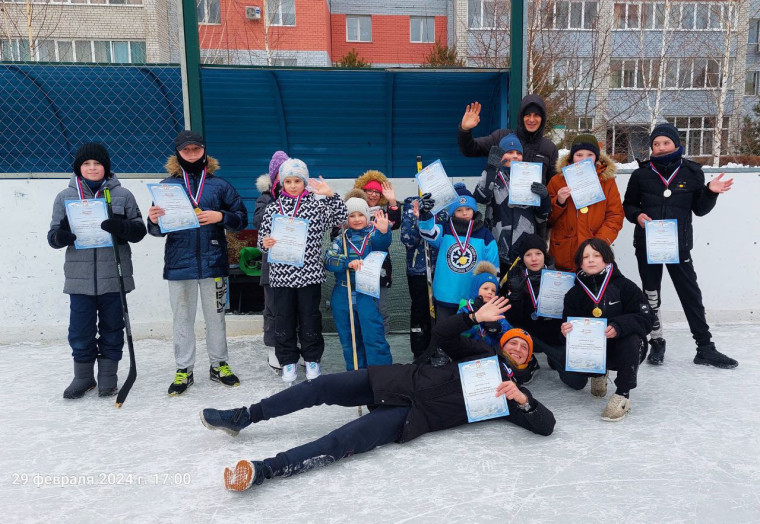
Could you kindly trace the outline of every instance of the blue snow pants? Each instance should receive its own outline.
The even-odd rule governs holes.
[[[84,363],[94,362],[100,356],[115,361],[121,361],[124,342],[124,324],[120,293],[115,292],[98,295],[70,294],[70,321],[68,333],[68,340],[71,348],[74,361]]]
[[[358,368],[364,370],[367,366],[378,365],[388,365],[392,363],[392,358],[389,345],[385,336],[383,321],[379,307],[379,301],[371,296],[356,292],[352,290],[352,298],[354,309],[354,321]],[[349,313],[347,288],[344,282],[339,281],[335,285],[330,302],[334,320],[343,350],[346,367],[349,371],[354,369],[350,318]]]

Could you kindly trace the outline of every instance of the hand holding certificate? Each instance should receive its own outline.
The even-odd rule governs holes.
[[[535,182],[541,183],[542,179],[542,164],[538,163],[512,161],[510,169],[509,192],[509,205],[536,206],[540,206],[540,196],[531,191],[531,185]]]
[[[572,329],[566,334],[566,370],[571,372],[606,373],[606,339],[607,320],[603,318],[592,318],[568,317],[567,322],[572,325]]]
[[[102,222],[109,218],[105,199],[99,199],[65,200],[66,214],[68,218],[71,231],[76,237],[74,244],[75,249],[89,249],[113,246],[111,234],[101,228]]]
[[[539,294],[537,301],[537,315],[550,318],[561,319],[563,315],[564,301],[565,294],[573,287],[575,281],[576,275],[573,273],[558,271],[545,270],[542,270]]]
[[[458,196],[440,161],[441,160],[437,160],[427,166],[415,175],[419,188],[420,194],[430,193],[435,205],[431,211],[434,216],[441,210],[445,208],[456,200]]]
[[[368,295],[379,299],[380,293],[380,280],[382,265],[387,255],[387,252],[375,251],[368,254],[363,260],[360,269],[355,272],[356,292]]]
[[[496,396],[497,389],[501,383],[500,365],[497,356],[465,362],[458,364],[463,394],[469,423],[509,415],[509,411],[505,395]]]
[[[184,186],[179,184],[146,184],[155,205],[164,210],[164,215],[158,217],[158,224],[162,233],[166,233],[200,227],[197,216],[189,200]]]
[[[571,190],[571,194],[576,208],[582,210],[593,204],[605,200],[605,196],[598,177],[594,163],[591,159],[585,159],[580,162],[563,167],[562,171],[566,181]]]
[[[653,220],[645,222],[646,247],[648,264],[676,264],[680,263],[678,241],[678,224],[676,219],[668,220]]]
[[[308,232],[309,220],[280,214],[273,214],[270,237],[277,241],[268,251],[267,259],[269,263],[277,263],[299,267],[303,267],[304,263]]]

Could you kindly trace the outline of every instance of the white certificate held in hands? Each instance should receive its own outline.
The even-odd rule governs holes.
[[[607,320],[603,318],[592,318],[568,317],[567,321],[573,325],[573,329],[566,336],[566,371],[602,374],[606,372],[606,336]]]
[[[510,415],[505,395],[495,396],[497,388],[502,381],[499,361],[496,356],[464,362],[458,364],[462,389],[469,423]]]
[[[275,213],[272,217],[270,236],[276,240],[275,245],[269,248],[267,256],[268,263],[276,263],[295,266],[296,267],[303,267],[304,263],[308,232],[309,223],[308,219],[293,217]]]
[[[678,242],[678,226],[677,219],[669,219],[667,220],[657,220],[647,221],[645,224],[647,259],[647,264],[677,264],[680,262]]]
[[[540,206],[540,196],[531,191],[531,186],[533,182],[542,182],[542,164],[538,163],[512,161],[510,169],[509,192],[509,205],[536,206]]]
[[[542,270],[539,294],[537,301],[537,314],[544,317],[560,319],[563,317],[564,302],[564,298],[567,292],[574,286],[576,275],[573,273],[549,270]]]
[[[439,159],[436,161],[428,165],[415,175],[419,188],[420,194],[430,193],[435,205],[431,211],[434,216],[441,210],[445,208],[456,200],[458,196]]]
[[[581,209],[606,199],[599,180],[594,163],[591,159],[585,159],[580,162],[572,164],[562,168],[562,172],[571,191],[571,195],[576,208]]]
[[[161,208],[165,211],[165,215],[158,217],[158,224],[161,232],[166,233],[200,227],[197,216],[191,204],[186,192],[185,186],[178,184],[146,184],[155,205]]]
[[[106,199],[98,198],[96,199],[72,200],[65,200],[65,207],[71,231],[77,237],[74,244],[75,249],[89,249],[113,246],[111,234],[101,228],[101,223],[108,218]]]
[[[377,251],[373,251],[366,256],[363,260],[361,269],[355,272],[355,280],[356,292],[368,295],[379,299],[380,293],[380,280],[383,263],[387,255],[387,252]]]

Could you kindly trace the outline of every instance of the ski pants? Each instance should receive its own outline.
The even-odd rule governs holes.
[[[644,339],[635,333],[627,336],[607,339],[607,349],[606,353],[607,365],[607,369],[616,370],[617,374],[614,382],[618,393],[627,393],[637,386],[637,374],[640,363],[643,362],[647,352],[647,347]]]
[[[280,287],[269,287],[273,295],[273,308],[275,320],[275,354],[281,366],[292,364],[297,364],[301,355],[306,362],[320,362],[324,349],[324,339],[322,335],[322,316],[320,311],[321,291],[321,284],[315,284],[300,288]],[[299,353],[298,340],[301,340],[301,349]]]
[[[576,391],[584,388],[588,381],[588,376],[582,373],[570,372],[565,370],[566,364],[566,351],[564,345],[553,345],[546,343],[533,336],[534,349],[534,353],[544,353],[551,368],[557,371],[561,381]]]
[[[426,275],[407,275],[410,300],[410,345],[414,358],[420,357],[426,351],[431,339],[431,322],[427,284],[427,279]]]
[[[667,268],[687,319],[692,335],[698,346],[710,344],[711,334],[706,320],[701,291],[697,282],[697,277],[690,253],[681,253],[681,262],[677,264],[666,264]],[[663,264],[647,264],[646,250],[636,250],[636,256],[644,293],[648,300],[651,309],[656,314],[657,320],[650,338],[662,338],[662,331],[660,318],[661,286],[663,271]]]
[[[86,363],[96,362],[98,355],[117,362],[121,360],[124,341],[124,321],[120,293],[115,292],[98,295],[70,294],[70,321],[68,333],[68,340],[72,351],[72,355],[75,362]]]
[[[288,476],[333,463],[343,458],[368,451],[376,447],[399,440],[410,406],[380,406],[363,416],[354,419],[339,428],[316,440],[280,453],[263,461],[272,469],[274,476]],[[284,415],[322,404],[350,407],[370,405],[375,401],[370,383],[368,370],[364,370],[322,375],[316,379],[294,385],[249,407],[252,414],[260,412],[265,420]]]
[[[354,316],[354,336],[356,347],[358,370],[374,365],[387,365],[393,363],[389,345],[385,336],[385,331],[379,308],[378,299],[359,292],[353,291],[352,300]],[[338,280],[333,291],[330,303],[343,352],[347,370],[354,370],[352,338],[347,288],[344,280]]]
[[[263,341],[265,346],[271,347],[275,347],[275,318],[273,308],[274,292],[269,285],[262,285],[264,292],[263,328]]]

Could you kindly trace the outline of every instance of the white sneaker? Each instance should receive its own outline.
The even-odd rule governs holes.
[[[601,416],[602,420],[614,422],[622,420],[630,412],[630,399],[618,394],[613,394],[604,410]]]
[[[306,362],[306,380],[312,380],[320,376],[321,372],[321,367],[320,363],[316,362]]]
[[[287,383],[291,383],[295,381],[297,377],[297,364],[289,364],[282,367],[282,380]]]

